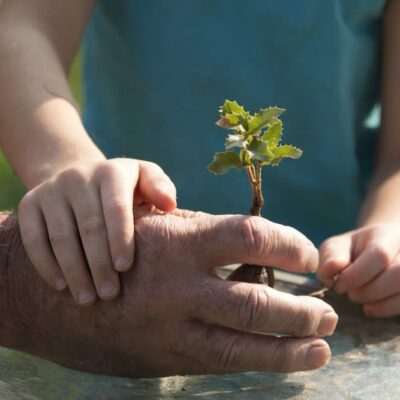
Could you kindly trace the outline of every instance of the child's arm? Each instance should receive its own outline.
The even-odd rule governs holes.
[[[70,1],[58,0],[5,0],[0,8],[0,146],[20,178],[29,189],[34,187],[45,180],[75,163],[101,160],[105,160],[104,156],[89,138],[82,124],[81,119],[68,85],[67,72],[78,49],[83,32],[94,2],[93,0],[74,0]]]
[[[327,240],[322,246],[319,276],[326,284],[331,285],[335,276],[340,273],[335,289],[339,292],[348,294],[351,300],[364,304],[364,310],[368,315],[380,317],[395,315],[400,313],[400,147],[400,26],[399,22],[400,10],[400,1],[392,0],[387,3],[384,19],[384,49],[382,95],[382,119],[376,163],[371,188],[362,208],[360,216],[359,229]]]
[[[78,47],[95,0],[5,0],[0,7],[0,146],[16,171],[30,191],[22,201],[19,214],[22,235],[27,251],[39,273],[54,287],[61,289],[68,284],[75,299],[82,304],[88,304],[95,300],[96,294],[105,299],[113,298],[119,291],[118,271],[125,271],[132,265],[134,254],[132,197],[136,188],[135,200],[145,200],[165,211],[175,208],[175,187],[159,167],[154,164],[135,160],[107,160],[89,137],[83,126],[67,82],[67,73]]]

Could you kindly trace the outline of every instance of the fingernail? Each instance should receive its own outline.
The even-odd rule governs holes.
[[[318,327],[317,330],[318,335],[323,336],[328,336],[332,335],[337,325],[338,319],[338,315],[333,311],[329,311],[323,314]]]
[[[114,266],[117,271],[122,272],[123,272],[127,271],[130,267],[130,263],[124,257],[120,256],[115,260]]]
[[[318,268],[319,256],[318,250],[312,245],[312,249],[310,249],[309,257],[307,261],[306,268],[307,271],[310,272],[316,272]]]
[[[67,285],[67,282],[62,278],[56,278],[55,284],[56,288],[56,290],[61,291],[65,289]]]
[[[116,289],[115,285],[110,282],[107,282],[101,286],[100,291],[100,295],[102,298],[106,298],[114,296],[116,293],[117,287]]]
[[[346,291],[346,287],[340,279],[339,279],[335,282],[334,287],[334,289],[337,293],[341,295],[345,293]]]
[[[86,291],[85,290],[80,292],[79,291],[78,300],[80,304],[85,304],[90,302],[94,299],[95,295],[92,292]]]
[[[318,368],[326,365],[330,361],[331,353],[329,347],[325,343],[321,342],[321,343],[311,345],[307,352],[305,360],[306,365],[312,368]]]

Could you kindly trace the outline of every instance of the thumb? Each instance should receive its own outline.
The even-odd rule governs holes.
[[[326,240],[320,247],[320,260],[317,274],[320,280],[330,288],[334,283],[335,277],[343,271],[351,262],[351,253],[352,241],[350,233],[344,235],[332,237]]]
[[[154,163],[145,161],[139,161],[139,181],[138,186],[139,192],[145,201],[155,206],[160,210],[167,212],[175,210],[177,204],[176,199],[176,188],[172,181],[158,165]]]

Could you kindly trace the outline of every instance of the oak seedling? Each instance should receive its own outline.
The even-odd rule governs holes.
[[[291,145],[284,145],[280,144],[283,128],[283,123],[279,117],[286,110],[276,107],[267,107],[252,115],[235,101],[226,100],[219,110],[220,118],[216,123],[220,127],[230,130],[225,142],[225,151],[216,153],[212,162],[208,166],[208,170],[213,173],[219,175],[227,173],[230,169],[234,168],[240,171],[244,169],[247,173],[252,191],[252,204],[249,215],[260,216],[264,201],[262,193],[262,168],[266,166],[278,166],[283,157],[297,159],[303,154],[301,150]],[[235,270],[230,276],[230,280],[264,284],[267,274],[269,286],[274,286],[274,275],[272,267],[244,264]]]

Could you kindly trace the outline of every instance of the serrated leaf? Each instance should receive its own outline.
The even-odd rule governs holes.
[[[266,109],[262,109],[251,118],[249,122],[248,131],[249,134],[253,134],[258,132],[262,129],[268,126],[273,120],[281,115],[285,110],[277,107],[270,107]]]
[[[249,117],[249,112],[248,112],[241,106],[235,101],[225,100],[224,104],[220,108],[220,113],[223,117],[229,114],[236,114],[237,116],[241,116],[245,118]]]
[[[268,145],[271,150],[277,147],[281,139],[283,129],[283,125],[281,120],[277,118],[275,118],[267,130],[262,137],[262,140],[268,142]]]
[[[247,143],[247,141],[241,135],[237,134],[233,135],[228,135],[228,137],[225,142],[225,146],[226,150],[229,150],[236,147],[243,148]]]
[[[283,145],[277,147],[272,151],[275,157],[286,158],[291,158],[296,159],[300,158],[303,152],[298,148],[294,146],[290,145]]]
[[[207,166],[208,170],[213,173],[217,175],[223,174],[227,173],[229,169],[234,168],[241,170],[242,168],[242,164],[239,156],[236,152],[232,151],[223,152],[215,153],[214,158],[212,163]]]
[[[254,138],[252,142],[248,145],[247,149],[250,153],[251,156],[256,159],[263,162],[268,162],[274,159],[274,155],[270,150],[268,146],[268,143],[260,139],[256,138]]]
[[[249,112],[245,111],[243,107],[239,105],[236,101],[225,100],[224,106],[221,106],[219,111],[221,116],[221,120],[217,121],[217,125],[225,128],[237,130],[244,132],[248,130],[248,122],[251,117]]]
[[[296,159],[300,158],[303,152],[300,149],[290,145],[282,145],[284,146],[279,146],[272,150],[274,157],[269,164],[274,165],[272,166],[277,166],[283,158],[289,158]]]

